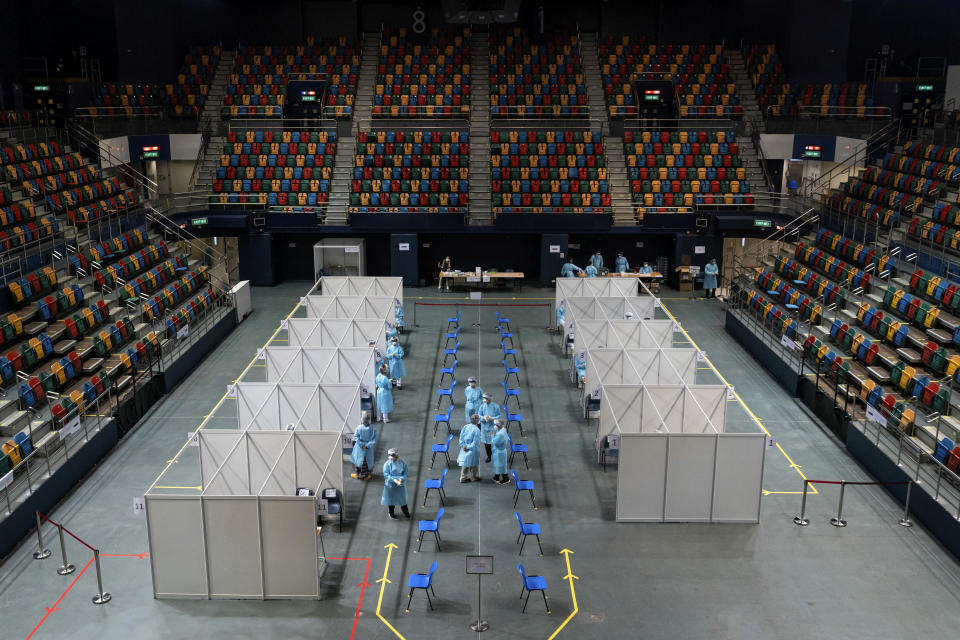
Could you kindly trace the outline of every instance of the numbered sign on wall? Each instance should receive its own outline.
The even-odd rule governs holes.
[[[134,515],[145,515],[145,499],[141,496],[139,497],[133,497],[133,511]]]

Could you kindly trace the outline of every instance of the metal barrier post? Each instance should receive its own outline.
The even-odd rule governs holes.
[[[75,566],[68,563],[66,553],[63,532],[63,528],[62,524],[57,524],[62,555],[62,565],[57,570],[58,575],[69,575],[75,571]]]
[[[842,511],[844,494],[846,485],[845,481],[841,481],[839,486],[841,486],[839,499],[837,517],[831,518],[830,523],[836,527],[845,527],[848,523],[842,519]]]
[[[100,554],[98,549],[94,549],[94,554],[98,588],[97,594],[92,599],[93,604],[104,604],[110,601],[112,597],[110,593],[105,593],[102,586],[102,579],[100,561]]]
[[[51,553],[50,549],[45,548],[42,536],[41,527],[42,522],[38,511],[36,515],[37,528],[38,546],[37,550],[33,554],[34,559],[40,560],[50,557]]]
[[[903,517],[897,523],[905,527],[912,527],[913,523],[909,518],[909,507],[913,482],[908,480],[908,484],[906,494]]]
[[[804,480],[803,490],[800,515],[794,517],[794,523],[800,526],[807,526],[810,520],[805,517],[805,513],[809,482],[809,481],[805,479]]]

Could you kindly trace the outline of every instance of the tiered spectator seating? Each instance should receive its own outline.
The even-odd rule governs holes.
[[[767,114],[777,116],[798,116],[802,106],[804,112],[835,116],[863,117],[874,104],[874,98],[867,94],[867,85],[863,83],[819,84],[795,85],[788,82],[785,69],[773,45],[749,45],[743,50],[744,60],[753,83],[758,102]]]
[[[76,273],[79,269],[88,272],[94,262],[100,263],[109,260],[115,260],[144,245],[147,240],[147,233],[145,228],[136,228],[120,235],[98,243],[87,244],[78,251],[69,255],[71,272]]]
[[[404,212],[455,212],[466,206],[468,198],[469,148],[468,133],[459,131],[444,132],[430,131],[378,131],[359,133],[356,148],[350,199],[351,211],[365,212],[386,210]]]
[[[490,96],[491,114],[495,116],[560,116],[587,116],[588,103],[581,60],[579,37],[565,32],[559,32],[550,40],[542,44],[533,43],[528,33],[522,29],[499,27],[491,35],[490,74]]]
[[[30,123],[32,119],[31,113],[27,111],[9,110],[0,111],[0,128],[7,128],[26,125]]]
[[[134,205],[135,201],[133,197],[120,183],[119,178],[110,178],[46,195],[46,205],[50,210],[58,212],[65,211],[71,223],[76,224],[84,224],[98,219],[108,213],[128,208]]]
[[[196,318],[214,305],[216,300],[216,295],[213,288],[208,287],[207,289],[203,290],[188,301],[176,312],[170,315],[166,321],[166,334],[168,338],[172,338],[176,337],[177,333],[185,327],[190,325]]]
[[[120,287],[119,300],[123,302],[140,298],[140,294],[147,294],[175,278],[178,271],[185,268],[182,258],[178,256],[174,256],[132,280]]]
[[[213,186],[216,201],[223,203],[260,202],[267,206],[310,208],[324,205],[327,201],[334,163],[337,136],[335,131],[247,131],[229,131]]]
[[[884,208],[897,212],[903,211],[916,212],[923,209],[923,198],[905,193],[896,189],[875,184],[861,178],[850,180],[842,185],[838,192],[831,194],[830,202],[831,206],[836,202],[838,207],[849,207],[852,212],[867,208],[861,217],[869,217],[873,219],[874,214],[883,218],[890,218],[883,210]],[[842,196],[838,202],[832,197],[838,195],[847,196],[862,203],[858,205],[853,203],[844,204]],[[881,205],[880,211],[870,211],[867,203],[873,203]]]
[[[165,106],[173,116],[198,116],[204,105],[219,59],[220,47],[216,45],[208,47],[192,47],[185,59],[175,83],[138,83],[134,84],[104,83],[97,86],[92,101],[92,114],[97,115],[141,115],[153,108]]]
[[[53,290],[56,286],[58,281],[56,271],[51,267],[44,267],[9,282],[7,286],[13,306],[17,307],[38,297],[45,295]]]
[[[603,142],[599,132],[566,130],[562,131],[495,131],[491,132],[492,202],[494,212],[604,212],[610,205],[610,196]]]
[[[374,116],[402,117],[463,116],[469,115],[470,95],[470,29],[450,27],[442,30],[434,28],[426,40],[419,36],[411,41],[405,28],[395,31],[384,29],[382,36],[372,112]]]
[[[897,266],[895,259],[886,254],[878,255],[876,250],[822,227],[816,233],[816,245],[854,262],[864,268],[874,264],[874,273],[882,273]]]
[[[626,131],[624,137],[627,169],[635,202],[649,208],[723,204],[728,205],[752,205],[754,201],[733,132],[729,131],[644,131],[637,133]]]
[[[192,293],[196,291],[209,282],[209,273],[205,267],[200,267],[167,286],[151,298],[141,304],[141,311],[144,322],[150,322],[156,318],[160,318],[165,310],[172,310],[181,303]]]
[[[5,165],[3,172],[9,181],[23,181],[40,178],[49,175],[74,170],[78,170],[88,165],[79,153],[73,152],[66,154],[39,158],[34,160],[15,163]],[[2,195],[0,195],[0,204],[5,204]]]
[[[24,144],[20,143],[11,145],[0,146],[0,165],[20,163],[60,155],[62,151],[59,143],[52,141],[46,142]]]
[[[599,59],[608,109],[611,116],[636,116],[637,110],[632,82],[642,74],[670,74],[679,100],[680,117],[715,117],[734,118],[742,116],[743,111],[723,53],[723,45],[658,45],[646,43],[643,38],[635,39],[630,36],[613,37],[608,35],[599,45]]]
[[[927,199],[934,199],[944,196],[946,186],[943,182],[909,173],[902,173],[897,171],[870,166],[866,168],[860,176],[864,181],[883,186],[891,187],[903,192],[918,195]]]
[[[107,287],[114,288],[119,277],[127,281],[142,271],[158,263],[168,256],[167,246],[163,241],[159,241],[101,269],[93,272],[97,290],[102,290]]]
[[[943,181],[955,186],[960,182],[960,148],[937,145],[926,145],[919,142],[908,142],[904,147],[903,155],[887,154],[884,161],[884,167],[888,169],[905,172]]]
[[[273,116],[282,114],[288,82],[304,74],[313,74],[328,81],[326,104],[338,118],[351,116],[359,71],[360,53],[354,38],[340,37],[324,38],[317,43],[310,37],[305,45],[261,46],[241,45],[221,112],[226,116]]]
[[[848,264],[818,248],[805,246],[804,242],[798,242],[795,251],[795,257],[797,261],[803,264],[814,267],[840,282],[845,282],[853,288],[861,287],[869,293],[872,278],[871,274]]]

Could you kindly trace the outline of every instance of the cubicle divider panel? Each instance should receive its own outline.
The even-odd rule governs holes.
[[[735,434],[721,434],[717,441],[717,449],[713,499],[712,521],[717,522],[742,523],[759,523],[760,514],[764,460],[766,449],[766,437],[764,433]]]
[[[669,438],[664,509],[664,521],[669,522],[710,522],[712,510],[714,465],[716,453],[717,435],[713,433],[709,434],[672,433]]]
[[[203,496],[203,523],[210,598],[250,599],[263,597],[263,582],[262,553],[260,541],[260,520],[258,500],[257,496]]]
[[[616,503],[616,520],[620,522],[662,522],[664,517],[664,500],[666,485],[668,438],[667,434],[651,434],[625,433],[621,435]]]
[[[285,496],[260,497],[260,535],[262,542],[263,574],[263,596],[268,599],[319,599],[318,548],[318,535],[316,531],[316,509],[314,499],[307,497]]]
[[[154,596],[158,598],[208,599],[208,585],[206,577],[205,547],[203,543],[202,508],[200,496],[164,495],[152,495],[148,493],[145,497],[145,506]]]

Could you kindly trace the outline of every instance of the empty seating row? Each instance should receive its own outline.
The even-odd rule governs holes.
[[[885,225],[898,224],[899,220],[899,212],[893,209],[879,204],[868,202],[852,196],[846,195],[834,189],[827,199],[827,206],[836,211],[852,215]]]
[[[954,249],[960,249],[960,230],[948,225],[935,222],[931,220],[923,219],[916,217],[911,220],[907,231],[909,235],[947,246]]]
[[[73,188],[96,181],[100,178],[100,173],[96,168],[89,166],[36,178],[26,179],[22,184],[27,195],[34,197]]]
[[[209,282],[209,275],[205,267],[200,267],[189,274],[182,276],[180,280],[169,285],[156,295],[141,304],[141,312],[145,322],[150,322],[156,318],[160,318],[164,311],[173,309],[192,293]]]
[[[861,175],[861,179],[876,184],[895,188],[899,191],[916,194],[929,199],[934,199],[942,196],[945,192],[946,184],[938,180],[923,177],[908,173],[904,173],[876,167],[868,167]]]
[[[25,125],[29,124],[32,120],[31,112],[19,110],[0,110],[0,128],[6,128]]]
[[[180,256],[176,255],[167,260],[120,287],[119,300],[122,302],[139,298],[142,294],[146,294],[174,279],[179,271],[185,268],[183,260]]]
[[[21,181],[70,170],[83,168],[87,163],[77,151],[67,154],[45,157],[23,162],[5,165],[5,173],[10,180]],[[4,204],[2,197],[0,197],[0,204]]]
[[[37,143],[0,146],[0,164],[20,163],[35,160],[40,158],[61,155],[62,153],[61,146],[55,141]]]
[[[140,248],[147,242],[148,237],[145,229],[138,227],[101,242],[88,244],[77,251],[69,254],[69,258],[71,270],[76,272],[78,268],[87,272],[94,262],[102,262],[108,260],[114,260]]]
[[[954,165],[960,165],[960,147],[951,147],[939,145],[927,144],[917,141],[911,141],[904,145],[903,153],[907,155],[943,163],[948,163]]]
[[[915,156],[887,153],[884,158],[883,165],[885,169],[917,175],[932,179],[943,181],[956,186],[960,180],[960,165],[947,163],[931,160],[926,160]]]
[[[781,257],[776,260],[775,267],[776,271],[790,280],[796,286],[804,288],[816,298],[822,301],[824,305],[836,304],[838,309],[842,309],[846,305],[847,295],[846,291],[834,283],[818,275],[794,260]],[[778,284],[785,284],[782,282],[778,283],[773,278],[763,282],[758,282],[759,286],[772,289],[766,286],[771,283]]]
[[[854,288],[862,287],[865,292],[869,292],[872,278],[871,274],[852,266],[820,249],[805,246],[803,242],[799,242],[795,250],[795,259],[804,264],[815,267],[837,280],[848,284]]]
[[[118,278],[128,280],[136,274],[166,258],[169,253],[165,242],[159,241],[99,270],[93,272],[96,288],[101,291],[108,287],[112,289],[116,286]]]
[[[52,210],[57,211],[85,203],[102,200],[112,195],[121,193],[123,189],[118,178],[111,178],[67,189],[60,192],[47,194],[46,203]]]
[[[861,179],[855,179],[844,183],[840,190],[843,194],[862,200],[878,203],[895,210],[918,211],[923,208],[923,198],[909,195],[898,190],[873,184]]]
[[[42,268],[11,281],[7,284],[13,306],[18,306],[50,291],[57,285],[57,277],[56,270],[51,267],[42,267]]]
[[[95,202],[90,202],[68,209],[68,218],[72,224],[78,225],[96,221],[103,217],[134,207],[136,202],[132,192],[122,192]]]
[[[36,336],[20,343],[19,348],[8,352],[0,358],[0,384],[6,387],[16,380],[18,372],[31,372],[38,363],[54,352],[52,342],[48,335],[43,332]]]
[[[764,322],[771,324],[771,327],[781,335],[786,335],[792,339],[796,338],[798,330],[797,322],[788,314],[774,304],[764,299],[765,297],[752,290],[747,293],[748,306],[755,311]]]
[[[185,304],[181,308],[166,319],[166,334],[168,338],[175,338],[182,329],[187,326],[207,310],[213,307],[216,300],[216,295],[212,287],[208,287],[190,300]]]
[[[874,264],[876,273],[882,273],[889,267],[896,267],[896,261],[887,254],[878,255],[876,250],[825,228],[820,228],[816,235],[816,244],[864,267]]]
[[[915,294],[924,296],[955,312],[960,308],[960,285],[938,275],[926,272],[918,268],[910,277],[910,289]]]
[[[55,216],[50,215],[34,219],[23,224],[0,229],[0,250],[5,251],[19,247],[29,242],[52,236],[60,231],[60,227]]]

